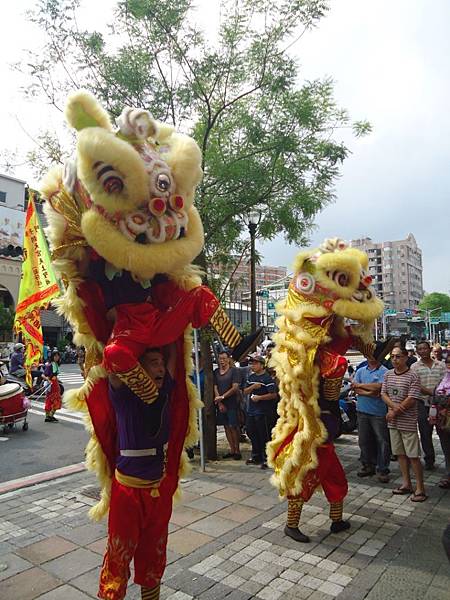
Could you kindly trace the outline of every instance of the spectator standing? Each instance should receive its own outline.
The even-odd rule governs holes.
[[[252,446],[252,457],[246,461],[246,464],[260,464],[262,469],[267,469],[266,456],[266,445],[270,438],[271,432],[271,425],[273,421],[274,404],[276,405],[277,396],[276,385],[272,378],[265,368],[265,360],[263,356],[257,354],[251,356],[250,361],[251,372],[248,378],[247,385],[244,389],[244,393],[249,395],[249,400],[247,410],[247,433],[250,438]]]
[[[421,446],[424,454],[425,470],[433,470],[435,466],[435,452],[432,439],[433,429],[433,425],[429,421],[429,416],[431,401],[436,387],[444,377],[446,373],[446,368],[443,362],[436,361],[431,358],[431,345],[426,341],[420,341],[417,346],[417,351],[421,359],[412,365],[411,371],[418,376],[420,383],[420,396],[418,404],[418,422]]]
[[[358,429],[358,440],[361,453],[362,468],[356,473],[360,477],[372,476],[377,472],[379,481],[383,483],[389,483],[390,444],[386,418],[387,408],[381,397],[381,390],[384,377],[388,370],[376,357],[369,357],[367,366],[357,370],[353,380],[352,388],[357,397]]]
[[[76,351],[77,357],[77,362],[80,369],[81,374],[84,378],[86,377],[85,370],[86,351],[84,346],[79,346]]]
[[[230,354],[224,350],[219,353],[218,358],[219,366],[214,372],[214,392],[215,396],[214,401],[217,409],[216,418],[216,424],[224,426],[227,439],[230,448],[230,452],[225,454],[223,458],[232,458],[240,461],[242,457],[240,451],[240,431],[238,418],[239,384],[240,379],[238,369],[230,365]]]
[[[199,351],[198,356],[198,385],[197,382],[197,372],[196,368],[195,351],[192,354],[193,367],[193,371],[190,378],[197,390],[200,389],[200,398],[203,403],[204,399],[204,394],[205,380],[202,355]],[[186,452],[190,460],[194,459],[194,446],[186,448]],[[202,413],[200,413],[198,418],[202,418]]]
[[[48,344],[46,343],[44,343],[43,348],[43,360],[44,364],[49,360],[50,356],[51,350]]]
[[[445,376],[436,388],[433,400],[433,411],[430,417],[430,423],[436,425],[436,429],[438,434],[445,459],[446,477],[440,481],[439,486],[444,489],[450,489],[450,353],[448,353],[445,361],[446,369]]]
[[[408,367],[412,367],[412,365],[416,363],[418,359],[417,359],[415,351],[413,348],[409,348],[411,349],[407,349],[408,355],[407,365]]]
[[[419,438],[417,428],[418,415],[417,402],[420,397],[420,383],[418,377],[407,366],[408,353],[405,349],[396,347],[392,350],[391,357],[394,368],[386,373],[382,387],[381,396],[388,408],[387,418],[392,451],[397,456],[402,476],[402,482],[400,486],[393,490],[393,494],[398,495],[412,494],[411,501],[416,502],[422,502],[427,499],[424,486],[422,465],[420,461],[420,455]],[[411,463],[416,479],[416,487],[413,494],[410,474],[409,463]]]
[[[443,359],[443,352],[442,348],[440,344],[435,344],[433,347],[432,354],[432,358],[437,361],[442,361]]]

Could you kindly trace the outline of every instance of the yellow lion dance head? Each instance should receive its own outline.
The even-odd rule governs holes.
[[[343,240],[337,238],[327,240],[317,249],[302,252],[297,256],[294,266],[294,276],[290,286],[306,303],[303,308],[307,311],[307,305],[311,305],[314,316],[334,315],[366,323],[378,318],[382,312],[383,304],[377,297],[371,286],[372,278],[368,273],[368,258],[366,254],[357,249],[349,247]],[[303,310],[301,316],[306,316]]]
[[[94,97],[83,90],[69,96],[66,109],[67,122],[77,131],[76,158],[66,165],[63,181],[66,189],[83,199],[81,233],[89,245],[101,256],[118,269],[125,269],[140,278],[149,279],[159,272],[171,273],[191,263],[203,247],[204,237],[201,221],[193,202],[196,187],[202,176],[200,151],[193,139],[175,132],[170,126],[158,124],[146,110],[125,108],[116,122],[118,128],[113,128],[110,118]]]

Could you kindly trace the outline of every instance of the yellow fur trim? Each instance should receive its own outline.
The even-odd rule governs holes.
[[[272,354],[271,365],[275,367],[279,381],[280,399],[278,406],[278,420],[267,448],[268,462],[275,469],[271,481],[278,489],[280,496],[296,496],[301,493],[304,476],[317,466],[317,448],[325,441],[327,433],[321,420],[318,402],[320,369],[315,363],[316,352],[320,345],[328,343],[332,338],[348,336],[343,319],[350,318],[357,320],[358,324],[354,326],[353,332],[368,342],[373,321],[382,312],[382,304],[376,297],[360,303],[351,298],[360,285],[361,271],[367,263],[367,257],[362,253],[353,249],[344,249],[331,252],[315,250],[300,253],[295,260],[295,274],[307,271],[324,288],[338,295],[338,300],[323,302],[323,289],[302,294],[290,287],[287,298],[277,305],[277,312],[281,315],[277,321],[278,332],[274,336],[276,347]],[[333,272],[343,270],[349,277],[348,286],[340,286],[332,280]],[[320,327],[309,319],[331,317],[322,321]],[[287,446],[283,443],[294,433],[292,440]]]
[[[66,121],[75,129],[80,130],[86,127],[100,127],[112,132],[112,126],[108,114],[92,95],[88,92],[84,90],[80,90],[68,96],[65,112]]]
[[[129,143],[114,136],[100,128],[91,128],[81,131],[78,137],[77,156],[77,168],[80,179],[97,206],[101,205],[112,215],[118,211],[124,213],[138,209],[148,199],[148,177],[142,160],[137,151]],[[124,187],[122,192],[114,193],[106,193],[98,178],[93,166],[98,161],[110,165],[121,175]]]
[[[83,232],[89,244],[101,256],[118,268],[127,270],[144,279],[151,278],[158,273],[165,273],[170,274],[185,267],[200,253],[203,246],[203,227],[196,208],[192,207],[188,212],[189,222],[186,237],[161,244],[152,244],[142,245],[128,240],[110,223],[99,214],[91,210],[85,213],[82,218],[82,226]]]
[[[168,139],[169,149],[169,153],[163,153],[162,157],[167,163],[170,168],[176,183],[176,194],[181,195],[184,199],[187,207],[191,207],[194,197],[196,187],[202,179],[201,160],[201,153],[199,148],[195,141],[190,137],[179,134],[174,134]],[[188,264],[189,260],[184,263]]]

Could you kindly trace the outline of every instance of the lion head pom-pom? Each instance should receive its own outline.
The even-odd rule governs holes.
[[[120,133],[127,137],[135,137],[141,139],[146,139],[149,137],[155,137],[157,131],[157,127],[155,122],[148,111],[141,109],[135,109],[127,107],[122,110],[121,115],[116,120],[117,126],[119,127]]]

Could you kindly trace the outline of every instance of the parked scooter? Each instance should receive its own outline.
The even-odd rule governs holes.
[[[339,404],[341,416],[341,423],[340,434],[347,434],[353,432],[357,427],[357,420],[356,399],[351,389],[351,381],[343,379],[339,400]]]

